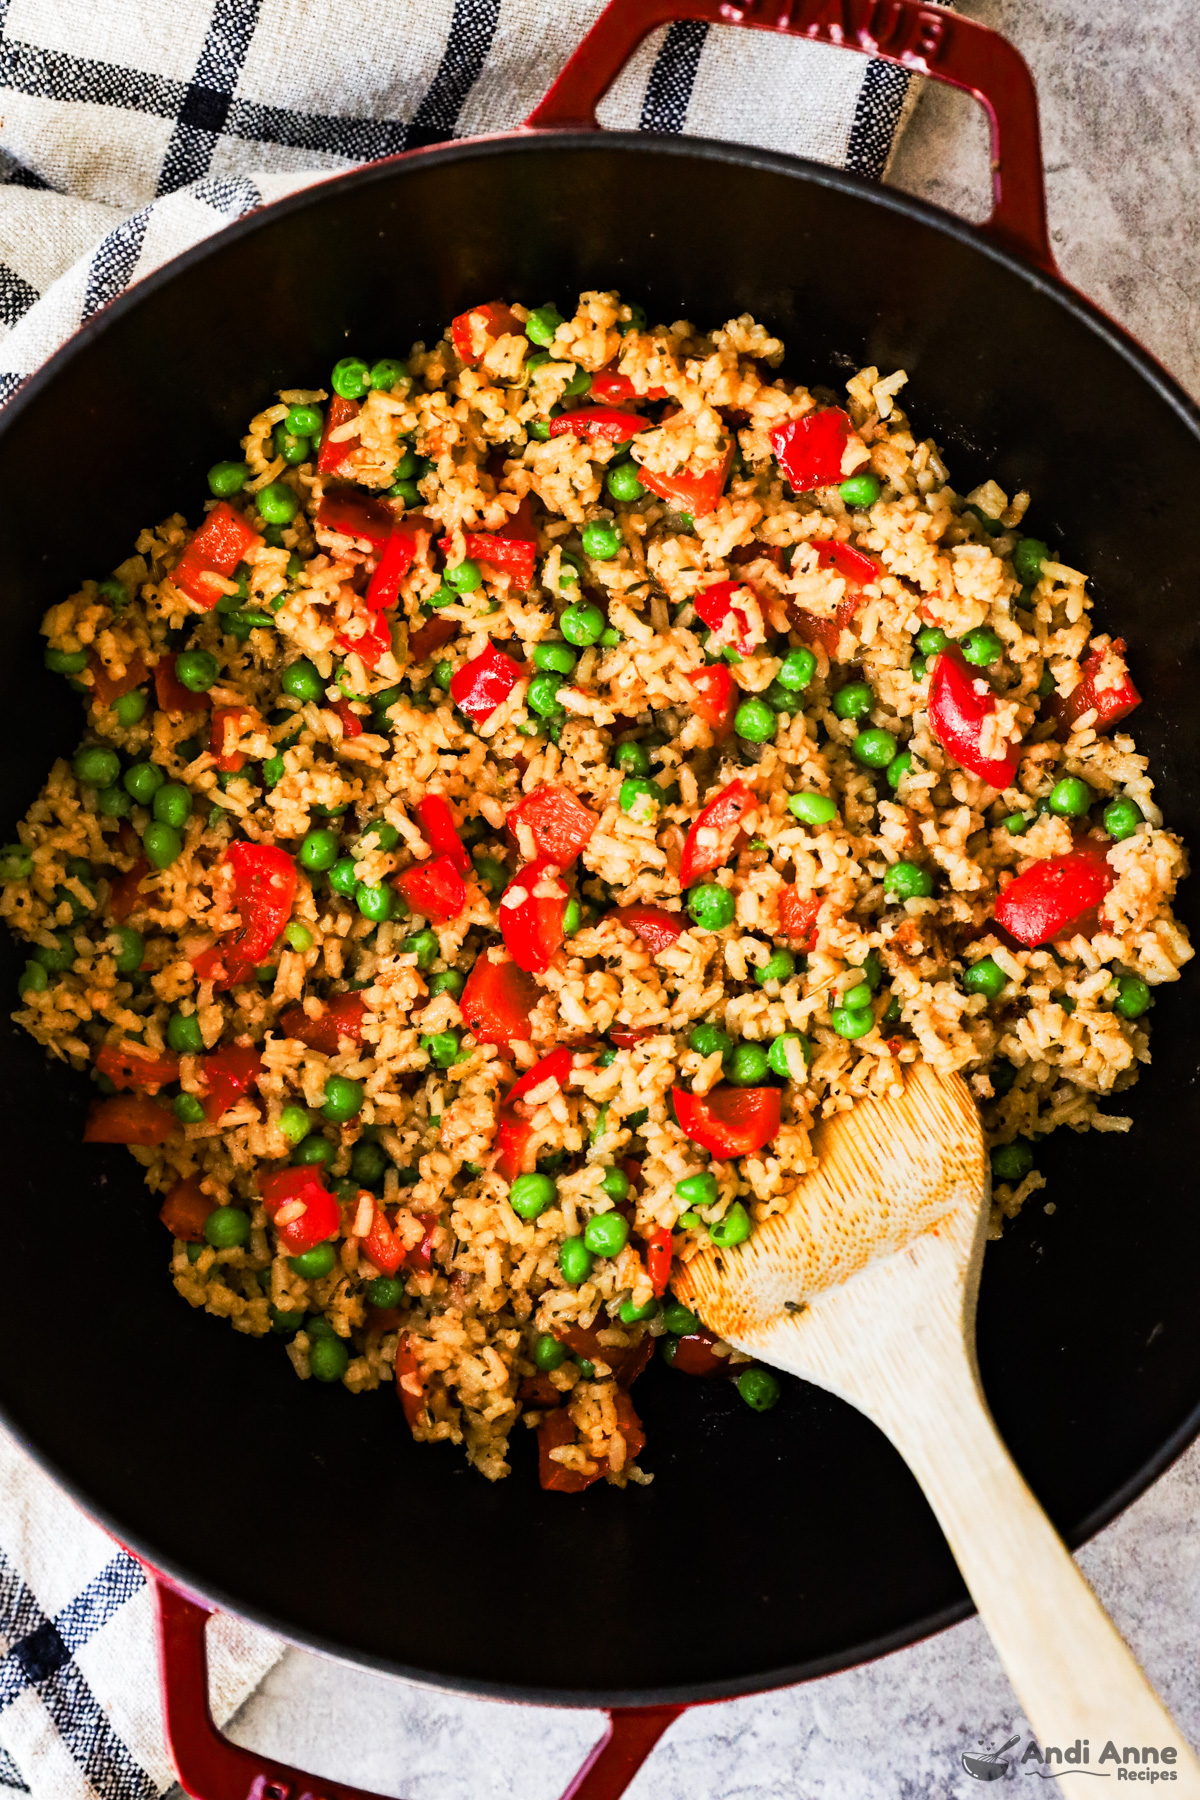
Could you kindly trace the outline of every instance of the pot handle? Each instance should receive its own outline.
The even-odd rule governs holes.
[[[1053,275],[1058,274],[1048,237],[1037,99],[1031,72],[1018,50],[998,33],[972,19],[919,0],[612,0],[525,123],[527,129],[599,129],[594,109],[645,36],[659,26],[684,19],[775,31],[861,51],[966,91],[982,104],[990,122],[994,209],[983,230],[1000,245]]]
[[[195,1800],[382,1800],[379,1796],[337,1781],[313,1777],[234,1744],[220,1733],[210,1713],[205,1632],[211,1610],[186,1597],[149,1568],[145,1569],[156,1598],[163,1704],[168,1747],[184,1790]],[[618,1800],[663,1733],[684,1708],[676,1705],[633,1709],[613,1709],[608,1712],[608,1728],[564,1793],[563,1800]]]

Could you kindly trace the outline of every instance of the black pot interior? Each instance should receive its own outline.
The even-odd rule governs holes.
[[[45,606],[127,555],[139,527],[179,508],[197,522],[208,467],[280,385],[320,384],[340,354],[402,354],[471,302],[503,295],[535,303],[615,284],[659,318],[715,322],[749,310],[786,338],[793,374],[837,382],[865,361],[910,372],[904,404],[945,449],[960,490],[989,474],[1035,495],[1029,526],[1093,576],[1100,624],[1123,631],[1145,703],[1134,721],[1170,824],[1200,843],[1196,595],[1200,588],[1200,450],[1188,409],[1076,306],[928,211],[811,167],[744,152],[631,137],[444,150],[328,184],[223,235],[104,314],[0,420],[0,485],[8,515],[0,624],[0,699],[7,722],[0,811],[10,821],[26,808],[53,756],[73,749],[80,723],[74,697],[41,667],[37,626]],[[567,1498],[538,1491],[530,1435],[517,1430],[512,1478],[490,1487],[452,1450],[413,1447],[390,1392],[361,1398],[295,1381],[279,1342],[255,1343],[183,1305],[168,1284],[168,1242],[130,1158],[78,1142],[89,1084],[55,1068],[11,1025],[0,1032],[0,1074],[6,1099],[9,1293],[0,1314],[0,1403],[16,1431],[132,1544],[200,1590],[346,1656],[447,1682],[554,1697],[732,1690],[816,1673],[921,1633],[965,1606],[957,1571],[915,1484],[883,1438],[849,1408],[796,1383],[770,1416],[752,1416],[733,1393],[654,1367],[638,1386],[653,1486]],[[1055,1214],[1035,1202],[986,1257],[978,1334],[986,1392],[1018,1462],[1068,1538],[1092,1528],[1189,1438],[1200,1399],[1200,1336],[1194,1327],[1200,1236],[1190,1152],[1199,1135],[1196,978],[1189,972],[1155,1012],[1153,1070],[1114,1109],[1134,1114],[1129,1135],[1058,1135],[1040,1154]],[[21,958],[4,936],[0,987],[11,994]]]

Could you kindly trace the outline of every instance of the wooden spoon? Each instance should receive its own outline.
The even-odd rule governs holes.
[[[706,1248],[685,1266],[674,1290],[717,1333],[736,1347],[837,1394],[861,1410],[886,1433],[921,1483],[1041,1747],[1089,1740],[1092,1771],[1105,1744],[1176,1748],[1174,1793],[1200,1797],[1200,1766],[1010,1459],[987,1409],[975,1357],[973,1322],[991,1194],[980,1116],[965,1082],[916,1064],[897,1097],[867,1100],[817,1127],[814,1144],[821,1166],[804,1180],[788,1212],[768,1219],[737,1249]]]

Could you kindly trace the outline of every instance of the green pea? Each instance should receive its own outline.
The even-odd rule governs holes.
[[[364,1186],[373,1186],[382,1179],[389,1164],[389,1158],[379,1143],[363,1138],[354,1148],[351,1155],[350,1174],[354,1180]]]
[[[538,644],[533,648],[532,659],[535,667],[539,670],[565,675],[570,674],[576,665],[576,657],[565,644],[555,643]]]
[[[166,1038],[169,1048],[177,1054],[199,1054],[204,1051],[205,1045],[199,1021],[195,1014],[185,1015],[176,1011],[167,1019]]]
[[[559,1252],[559,1265],[561,1274],[569,1286],[577,1287],[587,1280],[592,1270],[593,1258],[581,1235],[563,1240]]]
[[[562,316],[552,304],[548,304],[531,312],[525,326],[526,335],[532,343],[544,347],[553,343],[558,327],[564,323]]]
[[[663,789],[652,780],[632,776],[622,782],[619,792],[619,802],[622,810],[626,813],[644,815],[647,804],[656,808],[662,805]]]
[[[1009,979],[992,957],[988,956],[978,961],[965,971],[962,978],[962,986],[968,993],[984,995],[989,1000],[997,998],[1007,985]]]
[[[582,920],[582,908],[578,899],[573,896],[568,901],[563,913],[562,928],[565,936],[570,936],[579,930]]]
[[[348,897],[353,896],[358,885],[358,879],[355,872],[355,860],[351,855],[338,860],[329,871],[329,882],[333,891]]]
[[[280,753],[266,760],[261,765],[261,777],[264,788],[269,791],[274,788],[283,777],[286,769],[284,758]]]
[[[278,1129],[292,1148],[298,1145],[311,1133],[312,1121],[307,1111],[299,1105],[289,1104],[282,1109],[277,1123]]]
[[[529,436],[537,441],[544,442],[550,439],[550,419],[537,419],[530,421],[526,428]],[[551,417],[562,408],[551,408]]]
[[[736,1379],[735,1384],[742,1400],[755,1412],[765,1412],[772,1409],[777,1403],[781,1394],[781,1386],[775,1375],[769,1369],[754,1367],[743,1371]]]
[[[929,871],[909,861],[902,860],[893,865],[888,871],[884,880],[885,895],[890,899],[903,901],[913,898],[927,897],[932,893],[933,880]]]
[[[924,681],[928,672],[928,659],[924,656],[918,655],[911,658],[909,669],[909,673],[913,681],[918,683]]]
[[[288,946],[295,951],[302,953],[310,949],[315,941],[312,932],[300,921],[292,920],[285,926],[283,936]]]
[[[66,933],[59,933],[53,945],[36,945],[31,952],[32,959],[51,973],[61,973],[71,968],[77,957],[72,937]]]
[[[870,686],[865,682],[859,681],[848,683],[839,689],[832,702],[832,709],[837,716],[844,720],[855,720],[863,718],[869,714],[874,703],[874,696]]]
[[[256,497],[257,508],[262,519],[269,524],[287,525],[295,518],[300,506],[299,498],[292,488],[281,480],[270,484],[259,491]]]
[[[330,1122],[338,1124],[347,1122],[358,1114],[362,1107],[364,1099],[364,1089],[362,1083],[340,1075],[332,1075],[327,1080],[321,1115]]]
[[[394,890],[386,882],[370,883],[364,881],[357,884],[354,890],[355,903],[361,915],[375,923],[385,922],[393,916],[399,902]]]
[[[788,950],[776,950],[772,956],[755,970],[755,981],[761,986],[771,982],[785,982],[795,973],[796,961],[795,956]]]
[[[776,729],[776,717],[770,706],[757,695],[742,702],[735,713],[734,728],[738,736],[747,742],[764,743],[774,737]]]
[[[350,1351],[340,1337],[320,1335],[314,1339],[310,1338],[309,1353],[310,1372],[314,1379],[327,1383],[340,1382],[345,1374],[350,1360]]]
[[[655,1317],[659,1311],[659,1301],[652,1299],[641,1307],[635,1307],[631,1301],[626,1301],[621,1304],[618,1311],[618,1318],[623,1325],[630,1325],[646,1321]]]
[[[152,806],[153,817],[159,822],[179,830],[185,825],[193,806],[192,798],[187,788],[177,783],[166,783],[157,790],[153,797]]]
[[[0,848],[0,882],[12,882],[26,879],[32,871],[32,854],[23,844],[15,843]]]
[[[581,535],[582,547],[585,555],[594,560],[610,560],[616,557],[621,547],[621,533],[615,525],[603,520],[593,520],[584,526]]]
[[[370,1305],[381,1310],[388,1310],[399,1306],[404,1298],[405,1290],[403,1282],[393,1277],[379,1276],[368,1283],[365,1292]]]
[[[173,1110],[177,1118],[184,1124],[197,1124],[202,1122],[206,1116],[203,1104],[194,1094],[184,1092],[179,1094],[173,1102]]]
[[[96,795],[97,809],[103,817],[127,817],[132,811],[133,802],[123,788],[114,786],[98,790]]]
[[[509,1202],[514,1212],[523,1220],[530,1222],[536,1219],[555,1202],[557,1195],[557,1185],[549,1176],[539,1173],[519,1175],[510,1185]]]
[[[1050,669],[1046,669],[1040,678],[1036,690],[1037,696],[1041,699],[1047,698],[1055,691],[1056,685],[1054,674]]]
[[[450,1068],[457,1058],[459,1050],[459,1035],[452,1030],[438,1033],[424,1035],[419,1038],[419,1046],[427,1052],[433,1065],[443,1069]]]
[[[612,647],[618,645],[622,640],[622,634],[614,627],[607,627],[602,633],[598,643],[605,647]]]
[[[609,469],[605,484],[608,492],[614,500],[624,503],[633,502],[643,497],[646,491],[638,476],[637,466],[629,459],[617,463]]]
[[[51,672],[66,676],[77,676],[87,667],[88,656],[86,651],[68,652],[49,648],[45,651],[43,659],[45,667]]]
[[[550,718],[561,714],[563,710],[557,696],[558,689],[562,682],[562,676],[553,672],[544,672],[536,675],[530,680],[526,694],[526,706],[541,717]]]
[[[45,991],[49,984],[49,977],[46,969],[40,961],[32,960],[27,962],[22,973],[18,979],[17,986],[18,995],[23,999],[28,993]]]
[[[290,408],[283,423],[290,434],[299,437],[316,438],[323,432],[324,418],[320,408],[311,404],[297,404]]]
[[[611,1047],[605,1047],[596,1058],[596,1066],[600,1068],[610,1067],[616,1059],[617,1051]],[[602,1112],[607,1113],[607,1108],[602,1108]]]
[[[734,1047],[728,1059],[727,1072],[729,1081],[735,1085],[748,1086],[757,1085],[765,1080],[769,1071],[768,1052],[757,1043],[741,1042]]]
[[[242,1247],[250,1241],[251,1225],[249,1216],[244,1210],[230,1205],[218,1206],[205,1221],[204,1234],[207,1241],[214,1249],[226,1249]]]
[[[610,1166],[605,1169],[601,1185],[606,1195],[618,1203],[625,1200],[629,1194],[631,1185],[628,1177],[623,1170],[615,1166]],[[601,1108],[601,1117],[607,1114],[608,1108]],[[597,1138],[603,1135],[603,1130],[594,1133]],[[601,1119],[597,1118],[597,1125],[601,1125]]]
[[[117,939],[119,946],[115,954],[115,965],[118,972],[124,974],[134,973],[141,967],[145,952],[145,942],[142,934],[126,926],[119,926],[114,928],[111,936]]]
[[[986,628],[978,628],[968,633],[960,642],[960,647],[965,660],[970,664],[981,667],[988,666],[998,660],[1003,654],[1003,642],[995,632]]]
[[[367,365],[360,358],[347,357],[339,360],[332,371],[330,384],[339,396],[349,399],[360,399],[367,391],[370,384],[370,373]]]
[[[853,1010],[859,1010],[870,1007],[872,998],[872,990],[868,981],[860,981],[850,988],[845,989],[842,993],[840,999],[840,1006]]]
[[[831,1009],[830,1017],[833,1030],[848,1040],[855,1040],[866,1035],[873,1029],[875,1022],[873,1012],[869,1007],[855,1008],[839,1006]]]
[[[670,1299],[663,1302],[663,1322],[671,1333],[678,1335],[687,1335],[700,1329],[701,1323],[697,1314],[677,1300]]]
[[[306,1328],[311,1339],[336,1337],[332,1326],[324,1314],[316,1313],[309,1317],[306,1324]]]
[[[1005,817],[1002,821],[1003,825],[1011,835],[1019,836],[1025,833],[1033,822],[1034,815],[1028,815],[1021,813],[1013,813]]]
[[[589,393],[591,389],[592,379],[590,372],[578,366],[563,388],[564,398],[581,396]]]
[[[645,309],[636,303],[628,303],[624,309],[629,312],[629,319],[620,321],[617,326],[618,333],[623,336],[631,331],[638,332],[645,329],[647,322],[647,315]]]
[[[112,786],[117,780],[120,773],[120,761],[116,752],[104,746],[90,745],[80,750],[75,757],[73,767],[76,778],[84,785],[102,789]]]
[[[878,500],[881,490],[881,483],[873,474],[859,474],[851,477],[839,484],[839,493],[846,505],[855,508],[866,508],[871,506]]]
[[[323,697],[326,685],[311,661],[302,657],[281,671],[280,682],[282,692],[302,702],[315,702]]]
[[[888,784],[894,793],[898,791],[901,781],[912,771],[914,759],[910,751],[903,751],[897,755],[887,764],[885,773]]]
[[[724,1057],[732,1050],[732,1039],[723,1031],[709,1022],[701,1022],[694,1027],[688,1039],[689,1047],[698,1054],[708,1057],[718,1052]]]
[[[611,1211],[593,1216],[586,1224],[583,1235],[584,1244],[587,1250],[596,1256],[612,1258],[618,1256],[628,1242],[630,1230],[628,1222],[621,1212]]]
[[[1034,1158],[1032,1145],[1025,1139],[1018,1137],[1012,1143],[994,1147],[989,1155],[993,1180],[1000,1182],[1021,1182],[1033,1167]]]
[[[292,1335],[300,1328],[304,1321],[305,1315],[302,1310],[288,1311],[271,1304],[268,1309],[273,1331],[280,1335]]]
[[[752,1224],[745,1207],[740,1201],[734,1201],[722,1218],[708,1227],[710,1237],[713,1243],[721,1248],[733,1247],[747,1240],[752,1233]]]
[[[949,646],[951,641],[945,631],[935,627],[925,627],[918,633],[916,641],[921,653],[929,657],[946,650]]]
[[[290,1154],[289,1160],[294,1166],[323,1166],[332,1161],[335,1153],[333,1145],[324,1137],[310,1131],[311,1132],[297,1143]]]
[[[408,372],[405,362],[392,358],[382,358],[372,366],[368,379],[370,388],[390,393],[400,382],[407,380]]]
[[[810,685],[816,670],[816,659],[812,651],[805,647],[798,647],[787,651],[775,678],[784,688],[795,691],[802,691]]]
[[[786,1080],[798,1079],[792,1072],[789,1062],[789,1046],[798,1045],[805,1065],[811,1064],[812,1054],[810,1042],[803,1034],[792,1032],[783,1034],[772,1040],[768,1052],[768,1063],[771,1071]]]
[[[165,822],[155,821],[147,826],[142,838],[143,848],[147,859],[154,868],[163,869],[174,863],[182,852],[182,839],[178,830]]]
[[[507,883],[507,871],[503,863],[496,858],[488,855],[478,855],[473,858],[475,870],[480,879],[493,892],[500,892]]]
[[[708,1170],[682,1179],[675,1186],[674,1193],[690,1208],[695,1208],[711,1206],[717,1201],[719,1193],[716,1177]]]
[[[249,477],[249,466],[243,461],[226,460],[218,462],[209,469],[207,479],[210,491],[215,497],[227,497],[241,491]]]
[[[1093,796],[1090,788],[1084,781],[1076,777],[1064,777],[1055,784],[1048,797],[1048,811],[1063,817],[1081,817],[1087,813],[1093,803]]]
[[[599,640],[605,628],[604,616],[599,607],[593,604],[581,602],[568,607],[560,617],[559,628],[567,642],[579,648],[587,647]],[[612,527],[603,527],[604,530],[613,531]],[[614,550],[608,554],[616,554]]]
[[[140,689],[134,689],[116,699],[112,709],[119,725],[127,729],[139,722],[146,713],[148,702],[146,693]]]
[[[444,581],[459,593],[467,593],[476,591],[482,584],[482,577],[479,565],[475,560],[465,558],[458,563],[444,570]]]
[[[309,1250],[288,1259],[288,1267],[295,1273],[305,1278],[314,1280],[323,1278],[333,1271],[337,1258],[337,1254],[334,1245],[327,1241]]]
[[[275,454],[282,459],[287,466],[297,466],[309,459],[312,453],[311,445],[306,437],[294,435],[288,431],[285,424],[279,424],[272,433],[272,444]]]
[[[1118,978],[1117,985],[1118,992],[1113,1004],[1114,1010],[1125,1018],[1132,1020],[1142,1016],[1148,1009],[1152,1002],[1149,986],[1142,978],[1135,976],[1123,975]]]
[[[837,817],[837,806],[832,797],[815,791],[805,791],[791,796],[788,801],[788,809],[800,822],[811,825],[822,825],[830,823]]]
[[[1032,537],[1019,539],[1013,554],[1014,569],[1023,586],[1037,584],[1043,563],[1050,558],[1047,543]]]
[[[405,939],[401,947],[402,953],[416,955],[418,967],[426,970],[439,952],[439,944],[436,934],[432,929],[426,928]]]
[[[464,976],[457,969],[449,969],[433,975],[428,985],[430,997],[435,997],[443,993],[448,993],[456,1000],[463,991],[465,984]]]
[[[339,840],[337,833],[329,828],[318,828],[309,831],[301,843],[298,854],[298,861],[303,868],[311,872],[327,871],[333,867],[338,858]]]
[[[617,767],[634,776],[643,777],[648,776],[651,766],[649,754],[641,743],[630,741],[618,745],[614,753],[614,761]]]
[[[1134,834],[1144,819],[1144,815],[1137,803],[1127,796],[1118,796],[1109,802],[1104,809],[1102,817],[1105,830],[1114,841],[1122,841]]]
[[[866,767],[874,769],[887,769],[896,756],[898,743],[892,734],[882,729],[870,729],[860,732],[851,745],[851,751],[856,761]]]
[[[400,834],[397,828],[387,819],[378,819],[367,825],[360,837],[360,844],[365,848],[376,847],[386,852],[394,850],[400,842]]]
[[[704,930],[715,931],[722,929],[732,923],[735,915],[736,905],[732,891],[718,883],[702,883],[689,890],[687,901],[687,912],[697,926]]]
[[[549,1373],[561,1366],[566,1359],[566,1348],[549,1332],[540,1334],[535,1343],[533,1351],[533,1359],[537,1368],[544,1373]]]

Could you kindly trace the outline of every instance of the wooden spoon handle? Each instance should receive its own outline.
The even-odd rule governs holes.
[[[1042,1749],[1051,1743],[1063,1751],[1086,1740],[1092,1770],[1111,1740],[1119,1757],[1126,1746],[1175,1751],[1176,1793],[1200,1797],[1200,1766],[1015,1466],[994,1425],[961,1338],[919,1331],[907,1338],[902,1357],[883,1357],[876,1363],[870,1393],[856,1397],[900,1450],[925,1492]]]

